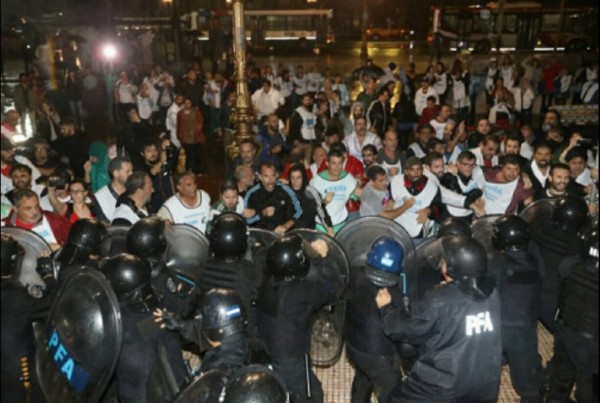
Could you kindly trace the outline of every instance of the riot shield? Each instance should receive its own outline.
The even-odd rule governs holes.
[[[418,301],[425,298],[426,293],[432,289],[442,281],[442,275],[440,269],[440,262],[443,255],[443,250],[442,239],[430,238],[416,246],[416,262],[411,276],[414,280],[414,287],[416,292],[413,293]]]
[[[194,379],[186,385],[178,392],[169,390],[168,383],[166,379],[167,375],[162,372],[160,366],[156,365],[153,369],[150,375],[147,386],[147,399],[148,403],[211,403],[218,402],[227,381],[227,378],[224,373],[218,370],[211,370]]]
[[[342,296],[333,305],[323,308],[316,314],[312,326],[311,349],[311,357],[313,364],[321,366],[329,366],[335,364],[341,355],[343,344],[344,321],[346,305],[345,300]],[[342,282],[345,289],[349,280],[349,263],[345,252],[341,245],[334,239],[323,233],[308,229],[297,229],[290,232],[300,236],[309,243],[318,239],[325,241],[328,246],[328,253],[322,274],[329,278],[334,278]],[[316,275],[311,269],[307,278]]]
[[[532,203],[523,210],[519,215],[531,226],[540,223],[549,222],[551,221],[557,199],[558,198],[548,198],[539,200]]]
[[[1,230],[2,234],[9,235],[22,245],[25,251],[25,254],[22,261],[21,271],[19,276],[19,280],[25,287],[34,286],[39,286],[45,289],[45,284],[36,271],[37,263],[37,259],[42,254],[50,255],[52,251],[49,245],[42,237],[35,233],[25,229],[13,227],[8,227]]]
[[[66,403],[76,402],[94,403],[99,401],[113,373],[120,351],[122,339],[122,325],[118,300],[109,283],[99,271],[88,268],[76,272],[60,287],[48,318],[41,332],[36,335],[36,371],[39,382],[47,401]]]
[[[165,237],[167,241],[167,247],[165,253],[166,268],[174,272],[182,274],[195,281],[199,281],[199,267],[209,256],[209,242],[206,236],[197,229],[186,224],[174,224],[165,226]]]
[[[390,237],[396,240],[403,247],[404,253],[404,260],[403,264],[404,270],[400,285],[404,288],[404,293],[411,298],[416,296],[416,290],[413,290],[414,283],[414,267],[416,258],[414,245],[410,236],[402,226],[391,220],[380,217],[361,217],[345,225],[336,236],[336,240],[340,243],[346,252],[351,268],[364,266],[367,259],[367,255],[373,243],[378,239],[382,237]]]
[[[109,258],[117,255],[123,253],[127,253],[127,234],[130,228],[129,226],[111,226],[107,228],[108,232],[108,236],[102,246],[101,251],[101,258]]]
[[[478,241],[485,249],[487,254],[488,260],[493,258],[494,250],[492,241],[492,237],[494,230],[494,225],[497,220],[504,215],[487,215],[480,218],[471,225],[472,238]]]
[[[280,238],[280,236],[274,232],[265,229],[255,228],[250,228],[249,233],[248,242],[249,246],[245,255],[245,259],[260,264],[265,265],[266,253],[271,244]]]

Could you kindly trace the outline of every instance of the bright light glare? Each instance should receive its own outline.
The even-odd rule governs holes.
[[[117,54],[117,51],[114,45],[109,44],[105,44],[102,49],[102,53],[105,58],[109,60],[111,60],[115,58]]]

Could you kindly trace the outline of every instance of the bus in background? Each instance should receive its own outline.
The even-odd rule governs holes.
[[[245,20],[246,38],[253,49],[321,49],[333,44],[334,38],[331,22],[333,15],[333,10],[312,9],[290,10],[261,10],[245,9]],[[213,11],[198,10],[197,15],[197,30],[207,35],[198,37],[202,40],[208,40],[208,32],[210,32],[212,19],[219,19],[220,27],[226,32],[232,32],[232,14],[231,10]],[[192,21],[195,15],[191,13]],[[192,22],[192,31],[194,26]]]
[[[535,2],[524,2],[505,4],[503,14],[498,7],[498,3],[492,2],[483,7],[477,5],[465,7],[432,7],[429,42],[433,40],[433,35],[440,35],[443,45],[448,45],[451,51],[466,49],[482,55],[491,51],[511,51],[523,49],[531,49],[537,51],[563,51],[584,50],[597,47],[598,8],[569,7],[562,9],[562,16],[559,8],[549,8]],[[498,39],[498,26],[501,22],[503,31]]]

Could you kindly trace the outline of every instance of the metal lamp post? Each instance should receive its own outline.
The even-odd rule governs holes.
[[[246,42],[244,22],[244,7],[243,0],[233,0],[233,31],[236,95],[236,106],[233,118],[236,123],[236,131],[234,135],[234,140],[231,144],[226,146],[226,153],[231,160],[239,154],[239,145],[241,141],[254,138],[253,126],[255,119],[245,76],[246,64]]]

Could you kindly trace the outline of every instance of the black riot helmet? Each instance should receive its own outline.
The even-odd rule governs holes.
[[[245,254],[248,244],[248,230],[244,218],[237,214],[233,213],[225,213],[215,218],[209,237],[210,250],[214,257],[218,259],[232,261],[241,259]]]
[[[215,342],[219,342],[229,336],[242,332],[246,330],[247,323],[245,310],[242,299],[230,289],[218,288],[210,290],[202,299],[200,304],[201,330],[205,337],[210,340]]]
[[[583,239],[583,257],[586,262],[594,266],[597,270],[599,266],[599,250],[598,241],[599,243],[598,234],[598,227],[593,227],[590,232],[586,233]]]
[[[589,212],[587,205],[583,198],[570,195],[566,195],[558,199],[552,217],[552,223],[559,228],[570,231],[579,232],[588,218]]]
[[[445,236],[470,236],[472,235],[470,226],[466,221],[455,217],[449,217],[441,224],[438,233],[437,237],[441,238]]]
[[[21,269],[21,264],[25,251],[22,245],[12,237],[3,233],[1,236],[1,273],[2,277],[10,276],[15,279],[19,277]]]
[[[257,365],[250,365],[232,376],[232,378],[225,388],[224,403],[287,403],[289,399],[283,382],[276,373],[264,367]]]
[[[130,229],[127,235],[127,248],[128,252],[144,258],[152,259],[163,255],[166,249],[167,242],[164,234],[165,224],[161,218],[154,216],[144,218],[135,223]]]
[[[140,257],[130,254],[124,253],[115,256],[103,261],[100,266],[100,269],[110,283],[119,301],[120,302],[127,305],[133,312],[143,312],[151,310],[156,305],[157,301],[152,289],[150,281],[151,277],[150,270],[146,263]]]
[[[485,299],[494,290],[494,282],[487,275],[487,258],[485,249],[480,243],[470,237],[462,236],[452,236],[443,238],[442,243],[444,251],[444,257],[447,267],[447,273],[458,285],[461,292],[471,299]]]
[[[530,228],[526,221],[520,216],[511,215],[499,218],[494,224],[494,228],[492,238],[493,245],[496,250],[527,250],[531,236]]]
[[[310,262],[306,242],[296,233],[291,235],[287,235],[273,243],[267,252],[266,263],[268,269],[277,280],[290,280],[296,278],[303,278],[308,274],[310,267]]]
[[[85,264],[91,255],[100,255],[102,246],[108,236],[108,232],[104,224],[92,218],[82,218],[75,222],[70,228],[67,241],[64,247],[57,252],[55,259],[59,262],[66,265],[74,265]]]

